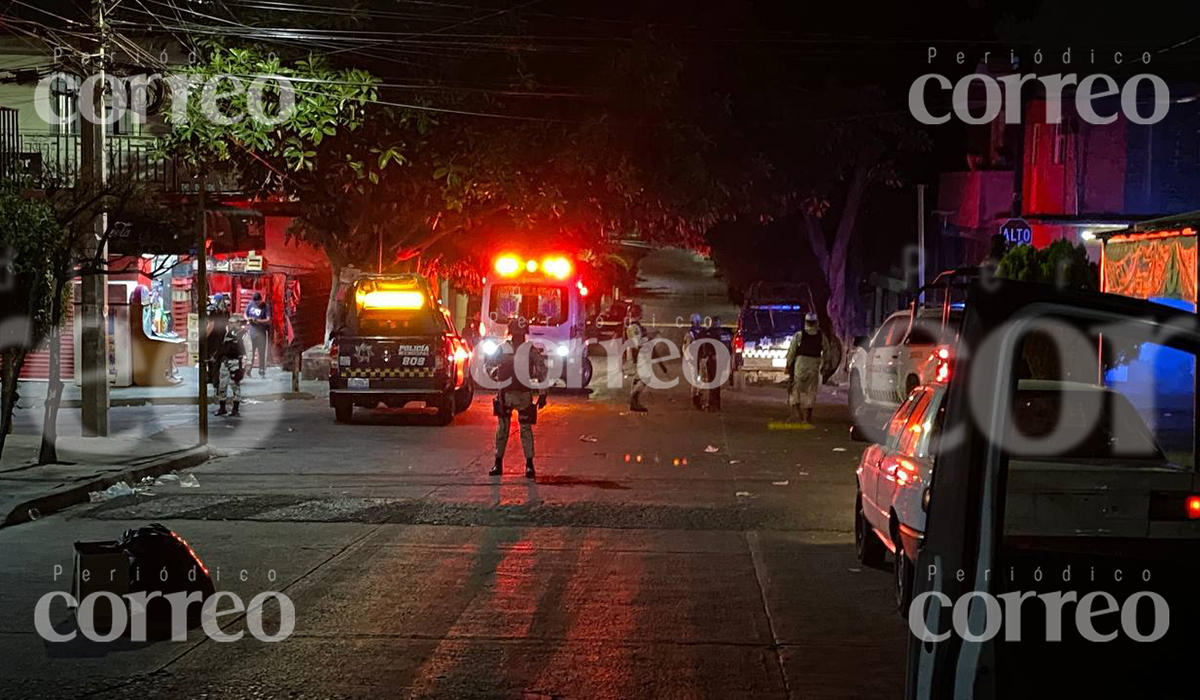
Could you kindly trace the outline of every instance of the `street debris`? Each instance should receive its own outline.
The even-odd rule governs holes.
[[[178,484],[180,477],[176,474],[165,474],[158,477],[153,482],[155,486],[164,486],[172,484]]]
[[[775,481],[771,483],[776,486],[785,486],[789,485],[789,480],[783,480],[781,481]]]
[[[596,436],[584,434],[579,437],[579,440],[583,442],[595,443],[598,442],[598,438]]]
[[[199,488],[200,484],[194,474],[190,474],[181,479],[179,483],[182,488]]]
[[[734,459],[735,460],[729,460],[728,464],[732,465],[739,464],[742,460],[738,460]]]
[[[707,453],[715,453],[719,451],[719,448],[713,445],[708,445],[705,449],[706,454]]]
[[[89,492],[89,502],[94,503],[106,501],[111,499],[135,494],[133,490],[126,481],[120,481],[101,491],[97,491]]]
[[[27,510],[27,515],[30,521],[34,521],[38,520],[41,516],[40,510],[35,507]]]
[[[737,497],[750,497],[752,493],[745,491],[739,491],[735,493],[736,498]]]
[[[809,473],[806,471],[799,471],[798,474],[800,476],[809,476]]]
[[[835,452],[845,452],[848,450],[844,447],[834,447],[832,451]]]

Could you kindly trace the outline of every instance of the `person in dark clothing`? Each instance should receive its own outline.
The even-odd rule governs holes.
[[[260,292],[255,292],[252,301],[246,309],[246,316],[249,322],[249,332],[251,343],[251,355],[249,365],[252,372],[257,357],[260,377],[265,377],[269,331],[271,322],[269,309]]]
[[[498,476],[502,474],[503,461],[510,432],[512,412],[517,411],[521,442],[526,462],[525,477],[531,479],[535,478],[533,426],[536,422],[538,410],[545,407],[547,402],[547,389],[524,385],[523,380],[540,384],[547,378],[547,368],[544,354],[539,346],[527,342],[527,324],[522,320],[512,320],[508,325],[510,340],[501,346],[489,361],[491,379],[506,385],[499,389],[493,403],[493,411],[497,418],[497,428],[495,434],[495,462],[489,476]],[[516,369],[516,360],[528,358],[528,374],[524,377]]]
[[[220,363],[218,359],[221,346],[225,339],[228,330],[230,313],[228,299],[225,294],[219,293],[212,296],[207,307],[206,352],[207,357],[202,359],[208,364],[207,371],[208,380],[214,388],[219,388],[219,379]]]
[[[713,317],[711,326],[705,332],[703,337],[711,339],[714,343],[705,343],[700,347],[699,358],[701,381],[716,384],[706,391],[707,396],[703,402],[704,408],[709,411],[719,411],[721,407],[721,384],[716,382],[726,372],[717,349],[717,344],[728,346],[727,331],[722,328],[720,317]]]

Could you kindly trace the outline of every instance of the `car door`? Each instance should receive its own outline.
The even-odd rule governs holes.
[[[1102,345],[1121,332],[1187,352],[1192,357],[1189,384],[1197,382],[1195,357],[1200,344],[1195,315],[1138,300],[1092,293],[1065,291],[1042,285],[995,280],[970,288],[954,358],[955,364],[946,390],[936,469],[931,474],[925,533],[915,569],[914,602],[908,616],[910,627],[905,697],[910,700],[1008,697],[1004,684],[1025,676],[1046,678],[1003,663],[1017,643],[1005,645],[1004,635],[977,635],[992,621],[990,605],[965,605],[965,625],[973,635],[958,633],[950,618],[958,600],[994,597],[1006,582],[993,572],[1008,571],[998,553],[1003,545],[1009,462],[1007,442],[1019,378],[1038,373],[1019,352],[1022,334],[1035,324],[1049,320],[1070,327],[1091,323]],[[1058,357],[1060,375],[1080,367],[1097,382],[1096,362],[1106,361],[1104,345],[1097,352]],[[1064,669],[1062,679],[1101,685],[1119,680],[1111,674],[1096,671],[1073,675]],[[1198,414],[1186,416],[1194,470]],[[1098,660],[1106,645],[1093,644],[1090,662],[1095,670],[1114,667]],[[1053,664],[1060,644],[1035,647]],[[1116,351],[1127,352],[1148,341],[1140,340]],[[1158,653],[1175,650],[1175,646],[1146,649]],[[1139,669],[1141,681],[1153,677],[1147,669]],[[1025,630],[1045,630],[1045,626],[1030,623]],[[1102,697],[1130,696],[1108,690]],[[1069,589],[1058,578],[1047,584]],[[1140,668],[1137,662],[1125,661],[1123,667]],[[1184,673],[1191,667],[1185,662],[1177,665]],[[1190,628],[1185,623],[1178,632],[1187,635]]]
[[[889,435],[895,427],[895,438],[889,436],[890,447],[879,466],[875,499],[884,515],[889,519],[899,492],[909,488],[916,488],[919,481],[918,450],[927,420],[927,412],[933,404],[935,388],[920,386],[912,391],[905,403],[909,408],[899,426],[889,426]]]
[[[920,397],[919,392],[915,393],[897,409],[887,423],[887,432],[882,442],[869,447],[865,453],[862,462],[861,486],[864,503],[864,514],[870,524],[877,529],[886,532],[888,516],[888,502],[880,499],[880,483],[885,477],[883,472],[888,462],[889,455],[893,454],[902,438],[903,430]]]
[[[898,344],[907,330],[908,314],[896,314],[889,318],[879,330],[873,339],[868,353],[867,394],[869,399],[874,402],[895,405],[897,401],[895,389],[895,364],[899,354]]]

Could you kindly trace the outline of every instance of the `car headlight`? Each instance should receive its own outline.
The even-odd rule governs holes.
[[[493,339],[485,339],[480,345],[481,349],[485,355],[491,355],[495,354],[499,347],[499,346]]]
[[[568,356],[569,352],[570,352],[568,346],[564,345],[559,345],[556,349],[556,354],[560,357],[564,358]]]

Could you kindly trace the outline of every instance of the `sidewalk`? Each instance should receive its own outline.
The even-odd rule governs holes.
[[[193,367],[181,367],[178,372],[182,382],[176,386],[153,387],[132,386],[128,387],[110,387],[110,406],[166,405],[195,405],[198,401],[198,370]],[[244,379],[241,387],[244,398],[265,401],[320,398],[328,395],[328,383],[324,380],[300,380],[300,392],[292,391],[291,372],[275,367],[268,367],[266,378],[260,378],[256,369],[254,376]],[[20,399],[19,408],[41,407],[45,398],[47,381],[24,380],[19,383]],[[72,381],[67,381],[64,392],[62,408],[80,408],[80,387]],[[214,400],[215,390],[210,384],[208,392],[210,402]]]
[[[198,446],[182,447],[171,443],[136,437],[87,438],[63,436],[57,440],[58,464],[37,466],[36,461],[41,439],[40,435],[13,434],[8,436],[0,465],[0,527],[28,521],[75,504],[88,501],[88,492],[102,490],[122,480],[132,484],[144,478],[194,466],[209,460],[210,448]]]

